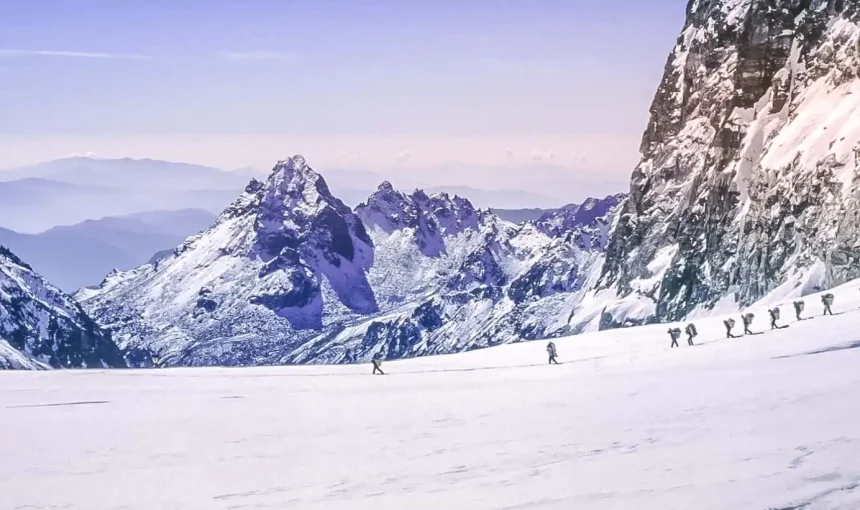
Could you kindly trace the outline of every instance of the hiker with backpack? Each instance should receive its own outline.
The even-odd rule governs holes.
[[[744,329],[744,335],[753,335],[754,333],[749,329],[753,321],[754,317],[754,313],[748,313],[741,316]]]
[[[554,342],[550,341],[547,345],[546,348],[549,358],[549,364],[558,364],[557,359],[556,361],[557,355],[557,351]]]
[[[804,320],[801,317],[801,313],[803,312],[805,305],[804,301],[800,300],[796,300],[798,301],[794,301],[793,305],[796,313],[796,317],[798,321]]]
[[[734,319],[730,318],[725,319],[723,322],[726,328],[726,332],[727,336],[728,339],[737,338],[737,336],[732,333],[733,328],[735,324],[735,323]]]
[[[822,303],[824,306],[824,315],[834,315],[831,309],[832,303],[833,305],[834,298],[833,294],[828,293],[821,296]]]
[[[685,330],[688,337],[688,345],[693,346],[694,344],[693,339],[698,335],[697,330],[694,324],[692,322],[686,326]]]
[[[782,329],[789,326],[786,326],[781,327],[777,325],[777,321],[779,320],[780,316],[780,309],[777,307],[773,307],[775,308],[769,310],[770,320],[771,329]]]
[[[678,328],[671,328],[667,331],[672,341],[670,348],[679,347],[678,340],[681,335],[681,330]]]
[[[381,368],[382,361],[382,354],[378,353],[372,358],[373,370],[373,375],[379,374],[381,375],[385,375]]]

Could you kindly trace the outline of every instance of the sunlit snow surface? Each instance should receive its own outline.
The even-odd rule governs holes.
[[[782,309],[789,328],[770,333],[765,313],[759,311],[752,329],[766,334],[726,341],[720,317],[699,320],[699,346],[670,349],[665,325],[581,335],[556,341],[563,365],[547,367],[543,341],[516,344],[467,353],[383,364],[386,376],[371,376],[369,365],[327,366],[0,373],[0,508],[129,509],[293,508],[308,509],[788,509],[860,509],[860,282],[836,289],[835,316],[788,323],[794,313]],[[808,296],[806,314],[818,315],[822,309],[816,296]]]

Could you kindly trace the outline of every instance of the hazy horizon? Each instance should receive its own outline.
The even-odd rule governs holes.
[[[554,187],[588,186],[585,194],[600,194],[609,183],[614,191],[629,180],[661,72],[683,20],[683,0],[657,0],[646,5],[632,0],[578,1],[543,0],[525,4],[511,0],[432,3],[377,1],[346,4],[331,0],[284,2],[254,0],[241,4],[195,0],[122,6],[103,0],[77,0],[66,2],[22,2],[0,6],[0,168],[14,168],[82,153],[104,158],[144,158],[200,164],[228,170],[245,167],[268,169],[278,160],[300,152],[318,169],[373,170],[389,176],[452,165],[487,168],[528,168],[537,164],[563,169]],[[455,170],[437,177],[449,185],[476,185]],[[492,185],[499,189],[519,186],[502,171]]]

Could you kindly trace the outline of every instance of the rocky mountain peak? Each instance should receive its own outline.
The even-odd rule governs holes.
[[[31,368],[86,368],[125,367],[125,362],[120,351],[108,333],[99,328],[74,300],[47,282],[29,266],[7,249],[0,245],[0,369]]]
[[[468,200],[455,196],[451,197],[446,193],[438,193],[431,195],[422,190],[416,190],[410,195],[397,190],[388,182],[384,182],[366,202],[356,207],[356,213],[369,228],[377,228],[387,233],[398,231],[411,231],[415,241],[425,255],[435,256],[444,251],[443,237],[455,235],[470,229],[477,230],[480,222],[480,216]]]
[[[609,226],[606,222],[610,211],[618,206],[626,198],[626,194],[615,194],[600,199],[596,198],[588,198],[581,204],[571,204],[558,209],[547,212],[534,221],[534,225],[542,232],[552,237],[562,237],[568,235],[580,236],[584,234],[592,238],[600,237],[608,239],[609,231]]]
[[[392,357],[448,352],[564,332],[570,329],[565,320],[602,259],[602,250],[544,234],[532,226],[526,229],[500,219],[494,212],[477,210],[467,199],[450,194],[404,193],[385,182],[354,212],[331,194],[324,180],[298,156],[278,163],[265,182],[253,181],[209,230],[191,238],[170,255],[138,269],[109,276],[100,288],[78,293],[90,311],[118,334],[122,346],[137,350],[145,366],[146,352],[155,352],[161,365],[243,364],[358,361],[379,353]]]
[[[280,211],[279,204],[285,204],[297,207],[296,213],[304,214],[312,214],[317,210],[326,206],[344,210],[345,207],[341,201],[332,195],[324,178],[313,170],[302,156],[297,155],[285,160],[279,161],[270,174],[266,183],[262,206],[273,206]]]
[[[412,195],[413,199],[426,214],[433,218],[441,230],[442,234],[447,235],[457,234],[468,229],[477,229],[479,224],[479,215],[469,200],[455,195],[453,199],[447,192],[441,192],[428,196],[422,191],[417,191]]]

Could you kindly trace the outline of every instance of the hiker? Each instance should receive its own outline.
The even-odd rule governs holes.
[[[678,340],[681,335],[681,330],[678,328],[669,328],[668,332],[672,341],[670,348],[679,347]]]
[[[824,315],[833,315],[831,308],[832,303],[833,305],[834,297],[832,293],[828,293],[823,295],[821,299],[824,306]]]
[[[377,353],[372,359],[373,369],[373,375],[377,375],[377,371],[381,375],[385,375],[381,368],[382,361],[382,357],[381,353]]]
[[[770,318],[770,324],[772,330],[777,329],[781,328],[777,325],[777,321],[780,316],[780,310],[777,306],[772,309],[768,310]]]
[[[550,341],[547,345],[546,348],[549,358],[549,364],[558,364],[557,359],[556,361],[557,355],[557,351],[554,342]]]
[[[744,335],[752,335],[753,333],[749,328],[753,321],[754,317],[754,313],[748,313],[741,316],[744,329]]]
[[[796,313],[796,317],[798,321],[804,320],[801,317],[801,313],[803,312],[805,305],[804,301],[800,300],[796,300],[798,301],[794,301],[793,305]]]
[[[738,338],[732,332],[733,326],[734,328],[735,323],[734,319],[730,318],[727,319],[723,321],[727,331],[727,338],[731,339],[732,338]]]
[[[342,360],[346,363],[355,363],[355,355],[352,349],[346,349],[344,355],[344,360]]]
[[[694,324],[692,322],[686,326],[686,333],[688,336],[688,345],[693,347],[694,343],[693,341],[697,334],[697,330]]]

